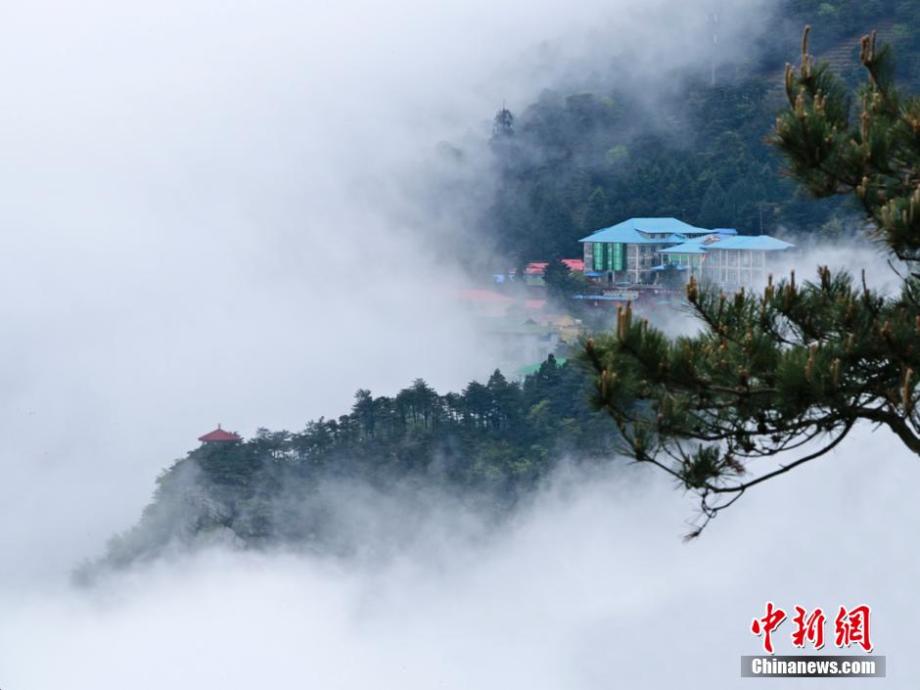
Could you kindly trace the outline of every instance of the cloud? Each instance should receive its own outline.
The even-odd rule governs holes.
[[[457,200],[418,199],[419,176],[441,141],[480,141],[502,99],[517,110],[547,86],[621,79],[654,93],[688,70],[707,68],[712,56],[706,2],[591,2],[390,4],[352,1],[324,8],[292,2],[109,3],[98,0],[76,6],[42,1],[5,8],[0,74],[15,103],[0,113],[0,312],[6,336],[0,342],[0,545],[0,688],[245,687],[557,688],[735,686],[739,655],[757,650],[746,626],[767,600],[825,606],[866,601],[877,611],[876,646],[891,658],[891,684],[907,688],[918,563],[907,540],[917,531],[912,460],[893,439],[866,430],[839,452],[751,494],[688,546],[679,540],[692,507],[661,478],[616,464],[600,475],[562,477],[498,530],[487,516],[449,503],[406,514],[406,505],[364,495],[352,527],[376,520],[396,537],[389,550],[345,559],[300,553],[236,553],[218,548],[152,565],[86,593],[62,584],[73,564],[99,551],[105,537],[132,524],[149,496],[155,474],[217,422],[249,434],[258,426],[298,428],[307,418],[343,412],[359,386],[387,394],[420,375],[444,391],[486,373],[495,361],[462,312],[447,307],[441,292],[467,280],[457,266],[433,258],[430,233],[470,233]],[[763,28],[767,2],[723,6],[719,60],[741,57]],[[472,148],[469,175],[485,174]]]
[[[470,211],[461,200],[418,196],[439,141],[483,141],[491,114],[503,100],[517,108],[560,80],[606,72],[610,61],[641,45],[633,64],[669,72],[708,61],[706,3],[544,2],[522,6],[475,2],[397,5],[361,0],[323,6],[291,2],[86,2],[79,6],[40,0],[3,8],[5,35],[0,51],[4,87],[12,100],[0,115],[0,314],[6,335],[0,345],[0,471],[3,475],[1,536],[11,556],[5,570],[23,577],[56,576],[115,530],[129,525],[148,496],[155,474],[218,422],[249,435],[259,426],[298,428],[309,418],[344,412],[358,387],[388,394],[419,375],[443,391],[487,374],[498,358],[444,294],[467,279],[453,262],[435,259],[430,236],[470,236]],[[725,59],[743,37],[757,35],[763,2],[723,10]],[[483,166],[471,149],[467,176],[483,175]]]
[[[916,467],[895,438],[863,429],[846,448],[754,491],[689,545],[678,539],[692,506],[662,476],[615,462],[602,471],[561,473],[532,503],[499,529],[475,512],[431,503],[422,516],[383,496],[342,504],[343,513],[377,513],[380,530],[403,537],[400,548],[345,558],[299,553],[243,553],[214,549],[140,569],[90,591],[50,590],[3,598],[0,625],[0,663],[5,688],[131,688],[274,687],[534,688],[675,687],[736,687],[740,655],[757,653],[759,642],[747,629],[769,598],[785,608],[871,604],[876,652],[888,655],[892,687],[910,687],[911,623],[919,612],[913,591],[920,563],[908,545],[920,518],[911,499]],[[777,638],[777,649],[792,653],[788,625]]]

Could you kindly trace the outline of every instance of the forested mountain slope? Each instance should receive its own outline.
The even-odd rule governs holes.
[[[673,216],[704,227],[737,227],[741,233],[834,236],[853,215],[852,206],[839,200],[817,202],[805,198],[783,175],[781,161],[766,141],[782,102],[782,65],[797,58],[803,25],[813,24],[811,51],[851,82],[862,76],[857,58],[859,35],[875,29],[895,47],[901,80],[917,82],[920,68],[920,3],[902,0],[838,1],[788,0],[775,13],[765,33],[771,43],[752,49],[749,61],[719,70],[714,81],[708,72],[688,75],[674,93],[649,101],[639,89],[615,86],[603,92],[569,93],[562,89],[546,92],[519,113],[499,112],[491,144],[497,180],[493,203],[482,217],[482,225],[502,253],[517,262],[580,254],[577,240],[591,231],[633,216]]]
[[[136,527],[113,539],[103,560],[81,570],[86,577],[102,566],[123,566],[163,552],[217,538],[245,546],[296,544],[338,549],[340,507],[328,487],[347,485],[388,492],[412,486],[427,487],[458,498],[480,502],[501,513],[534,488],[561,461],[609,460],[614,451],[615,432],[608,419],[590,409],[587,376],[576,364],[560,364],[552,356],[520,383],[509,381],[497,370],[486,383],[472,382],[461,392],[439,395],[421,379],[392,397],[372,395],[368,390],[357,391],[352,411],[336,419],[311,420],[301,432],[261,430],[249,441],[203,444],[161,474],[153,499]]]
[[[500,111],[491,143],[497,178],[494,200],[480,220],[506,258],[521,261],[577,254],[579,236],[629,216],[674,216],[701,226],[736,227],[742,232],[834,234],[856,215],[840,200],[805,200],[782,175],[780,160],[765,140],[778,112],[775,83],[781,63],[795,54],[802,25],[815,22],[813,52],[830,55],[839,71],[848,71],[847,46],[863,31],[880,25],[898,50],[902,78],[917,82],[920,59],[920,3],[905,0],[837,1],[788,0],[775,18],[774,41],[732,74],[702,75],[687,81],[657,112],[635,94],[547,92],[518,115]],[[336,508],[322,488],[332,482],[354,482],[384,490],[419,483],[462,496],[485,498],[501,511],[529,492],[562,460],[608,459],[614,455],[615,435],[610,420],[592,411],[588,401],[590,380],[576,365],[550,359],[518,385],[496,371],[486,384],[472,382],[463,392],[440,395],[420,380],[391,398],[358,391],[352,411],[334,420],[318,419],[298,433],[261,431],[247,442],[203,445],[165,471],[139,525],[113,540],[103,560],[82,570],[87,575],[100,566],[122,566],[160,553],[166,548],[216,536],[248,545],[287,543],[323,545],[333,538]]]

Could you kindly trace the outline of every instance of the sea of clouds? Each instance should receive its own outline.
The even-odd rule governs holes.
[[[889,686],[907,688],[918,563],[908,539],[917,532],[914,460],[889,437],[866,429],[840,451],[745,498],[693,544],[680,542],[694,507],[662,477],[617,463],[593,474],[564,471],[502,527],[455,503],[434,501],[422,515],[358,491],[342,503],[396,535],[398,548],[341,558],[307,553],[241,553],[218,548],[149,565],[85,590],[69,585],[70,569],[136,520],[160,471],[218,422],[249,435],[259,426],[297,429],[309,418],[343,413],[357,387],[390,394],[420,375],[443,391],[488,374],[496,360],[463,311],[446,307],[445,294],[469,278],[428,250],[429,229],[467,237],[469,212],[429,221],[410,192],[439,142],[483,139],[501,102],[520,109],[547,86],[625,68],[670,76],[711,66],[711,3],[665,1],[398,4],[353,0],[333,6],[286,2],[38,2],[8,4],[1,10],[0,79],[9,102],[0,114],[0,476],[0,689],[9,690],[290,687],[485,688],[729,687],[738,682],[738,656],[758,649],[746,628],[768,598],[791,605],[873,604],[878,652],[889,654]],[[758,39],[768,3],[751,1],[721,8],[719,60],[732,60]],[[469,174],[486,174],[488,166],[474,157]]]

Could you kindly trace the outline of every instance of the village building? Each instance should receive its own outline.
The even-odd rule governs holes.
[[[637,285],[654,283],[655,274],[652,269],[661,263],[659,253],[662,249],[682,243],[691,238],[711,234],[712,230],[695,227],[674,218],[632,218],[612,226],[599,230],[579,241],[583,244],[585,275],[591,278],[598,278],[610,284]]]
[[[610,227],[601,229],[580,240],[583,245],[585,277],[614,287],[658,285],[667,271],[676,269],[687,282],[691,276],[729,288],[752,285],[764,279],[772,264],[771,258],[778,253],[793,248],[792,244],[764,235],[755,237],[738,235],[737,230],[729,228],[709,229],[696,227],[674,218],[632,218]]]
[[[776,259],[795,245],[766,235],[754,236],[730,236],[714,233],[705,237],[691,239],[678,245],[666,248],[660,252],[663,266],[674,266],[681,270],[687,281],[692,276],[702,283],[711,283],[726,289],[735,289],[763,284],[769,274],[777,270]]]
[[[490,347],[499,354],[500,361],[510,363],[525,361],[542,361],[558,348],[561,341],[568,337],[573,327],[563,316],[546,313],[547,303],[545,296],[532,297],[528,294],[503,294],[495,290],[477,289],[465,289],[456,294],[460,302],[465,304],[477,324],[477,331],[490,342]]]

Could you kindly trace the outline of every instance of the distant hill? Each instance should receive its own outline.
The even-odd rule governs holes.
[[[835,235],[857,211],[845,201],[817,201],[806,199],[782,176],[782,161],[765,140],[784,101],[782,65],[799,60],[801,32],[806,23],[813,25],[811,52],[828,63],[843,78],[852,84],[863,77],[858,60],[858,37],[874,28],[895,47],[901,81],[920,82],[920,3],[901,0],[786,0],[773,16],[773,24],[765,33],[772,41],[763,48],[752,49],[751,61],[725,73],[713,87],[705,75],[689,79],[680,92],[653,112],[627,92],[581,93],[547,92],[519,113],[499,113],[492,143],[497,179],[493,202],[480,222],[504,254],[519,262],[579,254],[578,239],[593,230],[632,216],[673,216],[700,226],[737,228],[743,233]]]
[[[564,459],[571,462],[609,461],[614,455],[615,430],[609,419],[589,407],[589,381],[575,363],[560,364],[551,356],[520,382],[509,381],[497,370],[486,383],[471,382],[462,392],[439,395],[420,379],[393,397],[375,397],[367,390],[358,391],[352,411],[335,419],[313,420],[300,432],[261,430],[250,440],[205,443],[167,468],[158,479],[155,493],[136,526],[111,540],[103,558],[80,568],[76,577],[85,581],[104,571],[123,567],[176,550],[217,541],[247,548],[283,545],[335,551],[351,547],[342,537],[340,499],[352,490],[385,492],[430,491],[483,505],[501,514],[536,487]]]

